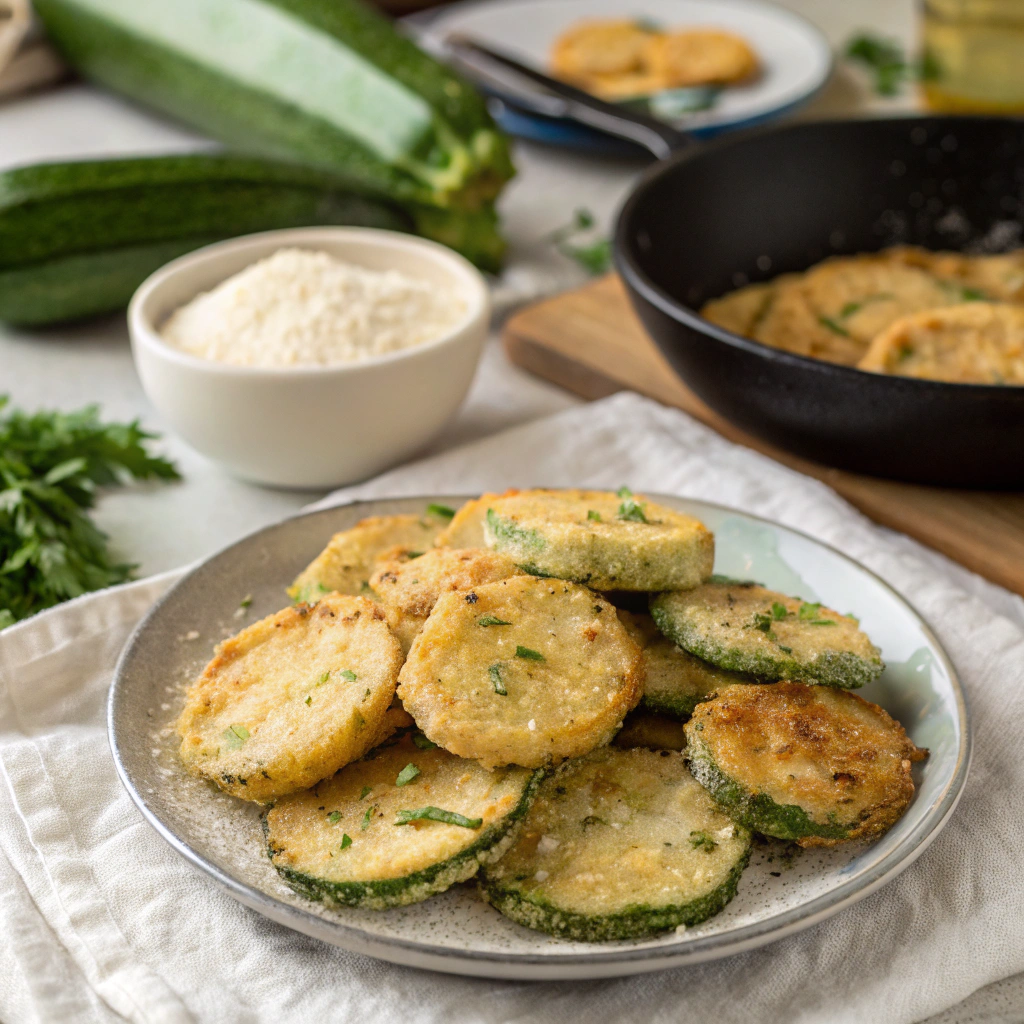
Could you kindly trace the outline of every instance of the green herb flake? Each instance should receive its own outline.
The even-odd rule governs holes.
[[[772,603],[771,610],[772,618],[777,621],[785,620],[788,614],[787,610],[781,602],[776,601]]]
[[[358,677],[356,673],[351,670],[347,669],[340,672],[339,675],[344,679],[351,682],[356,681]]]
[[[307,706],[310,706],[312,702],[312,697],[311,695],[307,695],[304,702]]]
[[[327,683],[330,677],[330,670],[327,670],[320,676],[319,680],[319,684],[323,684]]]
[[[372,805],[366,809],[361,822],[361,830],[367,830],[371,822],[372,815],[377,809],[377,805]]]
[[[588,510],[587,515],[588,521],[601,522],[602,518],[600,512],[593,510]]]
[[[504,685],[501,674],[502,667],[499,662],[490,666],[488,670],[489,676],[491,682],[495,693],[502,696],[507,695],[507,690]]]
[[[976,288],[970,287],[962,287],[960,290],[960,297],[963,302],[985,301],[988,297],[984,292]]]
[[[515,653],[515,657],[527,660],[538,661],[544,661],[546,660],[543,654],[535,650],[525,647],[521,645],[517,645]]]
[[[849,332],[833,318],[822,315],[818,315],[818,322],[834,333],[845,338],[850,338]]]
[[[645,503],[637,502],[628,487],[621,487],[616,495],[622,500],[616,515],[619,520],[648,523],[645,513]]]
[[[337,824],[341,820],[342,816],[340,811],[335,810],[328,814],[327,819],[330,824]]]
[[[512,624],[511,622],[498,618],[492,615],[484,615],[477,620],[478,625],[483,627],[498,626],[507,626]]]
[[[352,840],[350,836],[346,833],[344,833],[340,845],[340,849],[344,850],[352,845]]]
[[[406,556],[407,560],[413,560],[421,557],[425,552],[418,550],[410,550],[406,552]]]
[[[863,302],[852,301],[845,304],[840,311],[840,319],[846,319],[855,314],[861,309],[863,308]]]
[[[412,781],[421,774],[420,770],[415,764],[410,762],[401,770],[396,779],[395,785],[401,787],[406,785]]]
[[[860,63],[873,73],[875,91],[881,96],[893,96],[898,94],[903,83],[911,74],[913,70],[906,60],[901,46],[896,42],[868,33],[860,33],[851,39],[845,48],[845,54],[848,59]]]
[[[450,520],[456,515],[455,510],[447,506],[435,503],[429,503],[426,509],[427,514],[441,519]]]
[[[771,615],[762,613],[754,614],[752,627],[767,634],[771,633],[773,620]]]
[[[252,595],[250,594],[243,598],[239,606],[242,610],[247,609],[252,605],[253,601]]]
[[[437,744],[430,740],[423,733],[415,733],[412,738],[416,747],[422,750],[428,750],[437,748]]]
[[[780,643],[778,645],[779,649],[788,654],[792,654],[794,649]]]
[[[403,825],[422,820],[433,821],[462,827],[470,829],[479,829],[483,823],[483,818],[470,819],[458,813],[431,806],[427,806],[416,810],[398,810],[395,825]]]
[[[718,844],[705,831],[690,831],[689,840],[692,848],[697,849],[704,849],[706,853],[711,853],[717,848]]]
[[[801,604],[798,613],[799,620],[811,620],[819,617],[819,612],[821,607],[821,603],[811,603],[805,602]]]
[[[229,750],[235,750],[240,749],[245,742],[250,738],[250,732],[245,726],[236,724],[230,726],[222,733],[222,737],[226,745]]]
[[[837,624],[834,620],[822,618],[818,619],[808,620],[808,624],[814,626],[836,626]]]
[[[363,800],[372,790],[372,787],[368,786],[363,786],[360,792],[359,796],[359,800]]]

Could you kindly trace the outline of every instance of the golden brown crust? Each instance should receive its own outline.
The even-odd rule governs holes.
[[[584,587],[561,581],[518,576],[463,592],[442,594],[412,648],[400,675],[399,696],[428,738],[460,756],[475,758],[488,767],[509,764],[536,767],[581,755],[609,741],[626,713],[639,701],[643,683],[643,656],[607,602]]]
[[[782,681],[772,686],[729,686],[698,706],[685,729],[691,744],[706,749],[719,771],[751,794],[763,794],[780,807],[800,807],[814,824],[850,826],[844,840],[809,836],[798,839],[802,846],[831,846],[843,841],[871,839],[885,833],[902,815],[914,795],[911,764],[927,756],[908,737],[902,725],[879,706],[845,690]]]
[[[303,605],[283,610],[256,623],[219,645],[213,658],[190,689],[176,728],[182,738],[180,757],[189,770],[216,783],[225,791],[245,799],[265,801],[312,785],[362,755],[384,736],[402,657],[400,645],[388,628],[382,610],[366,598],[329,593],[314,607]]]
[[[650,41],[647,62],[652,72],[662,80],[664,88],[679,88],[703,85],[728,85],[750,78],[757,72],[759,63],[756,55],[746,41],[731,33],[715,29],[690,29],[658,35]]]
[[[507,556],[482,548],[461,549],[437,547],[410,559],[408,549],[392,549],[375,567],[370,584],[384,610],[389,625],[407,653],[442,593],[467,590],[475,586],[500,580],[520,573],[513,560]]]

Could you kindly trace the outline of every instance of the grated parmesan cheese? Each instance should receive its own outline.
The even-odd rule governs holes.
[[[393,270],[375,272],[337,260],[325,253],[299,249],[281,249],[178,308],[162,326],[162,338],[174,347],[197,357],[240,366],[269,367],[312,366],[356,362],[430,342],[450,330],[463,318],[468,304],[462,295]]]

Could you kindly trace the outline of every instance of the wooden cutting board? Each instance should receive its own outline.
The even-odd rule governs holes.
[[[526,308],[508,320],[502,338],[512,362],[591,401],[628,388],[690,413],[734,442],[742,443],[804,473],[822,479],[873,520],[914,537],[991,580],[1024,596],[1024,494],[951,490],[900,483],[861,476],[807,462],[750,437],[708,408],[679,381],[630,308],[623,286],[612,274],[591,284]]]

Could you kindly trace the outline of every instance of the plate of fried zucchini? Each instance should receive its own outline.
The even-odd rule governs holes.
[[[836,550],[786,527],[704,502],[632,492],[542,489],[358,503],[302,515],[253,534],[209,559],[176,584],[140,624],[121,656],[109,702],[110,741],[120,777],[144,815],[170,845],[242,902],[279,923],[356,952],[452,973],[511,978],[583,978],[635,973],[728,955],[806,928],[872,891],[916,859],[953,812],[971,759],[967,711],[953,665],[924,621],[883,581]]]

